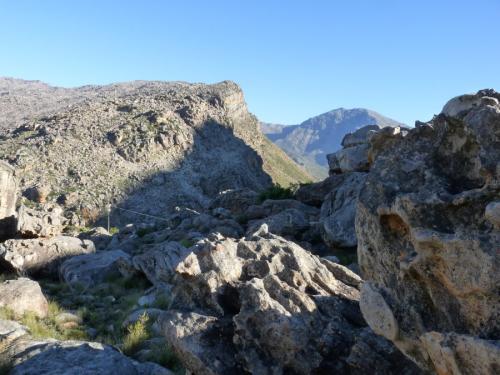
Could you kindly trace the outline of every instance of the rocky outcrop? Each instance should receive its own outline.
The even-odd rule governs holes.
[[[407,129],[399,127],[386,127],[381,129],[376,125],[368,125],[345,135],[342,144],[344,148],[333,154],[327,155],[330,167],[330,177],[323,182],[299,189],[296,197],[317,202],[320,196],[323,195],[320,220],[322,238],[331,249],[348,248],[355,249],[357,242],[355,227],[355,220],[357,200],[360,191],[366,181],[367,173],[378,156],[382,152],[398,139],[407,134]],[[313,195],[309,198],[303,197],[308,191]],[[328,189],[327,194],[323,193]]]
[[[92,242],[88,240],[81,240],[75,237],[61,236],[55,236],[57,237],[33,239],[11,239],[0,244],[0,260],[5,266],[21,275],[33,275],[39,273],[52,276],[57,275],[57,270],[60,263],[69,257],[82,254],[86,254],[95,252],[95,248]]]
[[[366,173],[354,172],[335,175],[330,177],[335,183],[330,193],[325,196],[324,201],[321,207],[321,213],[320,218],[322,238],[331,248],[344,248],[355,247],[357,243],[355,228],[355,218],[357,201],[358,195],[366,179]]]
[[[298,374],[321,373],[344,373],[361,374],[369,367],[374,374],[419,373],[416,369],[395,350],[387,341],[376,336],[366,327],[358,307],[360,278],[346,268],[315,256],[293,243],[268,232],[267,226],[263,225],[256,233],[239,240],[227,239],[216,234],[188,249],[180,249],[164,263],[161,272],[155,271],[150,279],[154,282],[160,278],[172,287],[171,310],[160,319],[168,340],[187,369],[197,374],[259,373],[264,374],[293,372]],[[172,249],[164,254],[173,254]]]
[[[213,209],[220,207],[224,208],[230,211],[234,215],[238,216],[245,215],[247,210],[250,206],[255,205],[259,203],[259,194],[252,190],[246,189],[234,189],[220,192],[212,201],[210,207]]]
[[[54,205],[50,205],[41,210],[30,209],[23,205],[21,205],[17,212],[17,226],[16,231],[19,236],[30,238],[56,236],[61,234],[64,227],[65,218],[62,216],[63,210],[58,206]]]
[[[48,311],[48,302],[37,282],[26,278],[20,278],[15,280],[8,280],[0,284],[0,307],[6,308],[18,317],[22,317],[25,313],[30,312],[41,318],[47,317]]]
[[[14,175],[14,168],[7,163],[0,160],[0,240],[7,238],[13,235],[15,231],[15,209],[17,189],[17,181]]]
[[[372,149],[378,150],[379,139],[384,140],[394,134],[406,133],[407,129],[400,127],[388,127],[380,129],[377,125],[367,125],[351,133],[346,134],[342,141],[343,148],[335,153],[327,155],[330,175],[339,173],[352,172],[365,172],[369,171],[371,165],[375,159],[376,152]]]
[[[260,133],[257,119],[248,112],[242,91],[235,83],[226,81],[211,85],[176,82],[131,82],[105,86],[96,86],[73,89],[53,88],[30,82],[17,81],[6,83],[10,88],[0,99],[0,133],[11,126],[0,146],[0,153],[17,168],[22,189],[28,198],[37,202],[61,202],[67,211],[77,213],[88,225],[104,214],[106,205],[112,202],[122,208],[162,217],[176,206],[184,206],[196,209],[206,208],[212,198],[222,191],[230,189],[242,189],[263,190],[274,182],[284,185],[310,180],[309,176],[281,150]],[[40,100],[50,100],[50,92],[61,93],[67,96],[67,106],[64,101],[38,109],[30,96],[40,92]],[[135,222],[142,222],[144,218],[119,209],[112,209],[113,225]],[[27,116],[20,125],[13,115],[11,125],[5,113],[13,104]],[[52,113],[46,113],[45,108],[51,108]],[[32,91],[25,89],[32,86]]]
[[[112,250],[108,251],[104,251],[91,254],[87,254],[74,256],[64,261],[59,268],[59,273],[61,280],[72,286],[79,286],[85,288],[92,286],[104,281],[121,275],[120,268],[127,270],[132,267],[130,255],[120,250]]]
[[[7,350],[9,358],[12,358],[11,363],[12,369],[8,374],[17,375],[26,375],[43,373],[54,375],[101,374],[144,375],[169,375],[173,373],[153,363],[139,363],[125,356],[111,346],[93,342],[75,341],[59,341],[50,339],[44,340],[35,340],[27,338],[20,338],[9,345]]]
[[[399,349],[423,368],[441,374],[494,374],[500,371],[500,359],[499,323],[500,299],[498,289],[500,282],[498,207],[500,192],[500,94],[490,90],[483,90],[474,95],[459,97],[448,102],[441,113],[428,123],[420,123],[405,136],[399,134],[388,138],[373,164],[366,183],[359,195],[356,222],[359,262],[362,273],[367,280],[362,289],[361,309],[366,320],[375,332],[392,341]]]

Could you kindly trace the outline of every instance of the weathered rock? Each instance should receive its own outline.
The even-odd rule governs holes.
[[[72,256],[96,252],[92,242],[88,240],[81,240],[77,238],[64,236],[58,236],[50,238],[28,239],[12,239],[0,244],[0,258],[5,265],[21,275],[28,274],[36,274],[40,273],[53,276],[57,274],[59,264],[67,258]]]
[[[246,210],[251,206],[259,203],[259,195],[254,191],[247,189],[234,189],[220,192],[213,200],[210,205],[211,208],[215,208],[220,207],[227,209],[231,211],[233,215],[237,216],[245,214]]]
[[[496,203],[500,194],[500,107],[498,103],[499,94],[486,90],[472,96],[455,98],[446,105],[442,113],[427,124],[420,123],[405,136],[391,141],[391,145],[377,157],[359,197],[356,221],[359,263],[363,275],[368,281],[362,288],[361,308],[364,316],[374,331],[388,338],[404,353],[425,369],[442,374],[491,374],[499,372],[500,293],[500,264],[498,254],[500,235],[497,224]]]
[[[17,193],[17,181],[14,175],[15,173],[14,168],[4,161],[0,161],[0,236],[0,240],[2,240],[11,237],[15,231],[15,209]]]
[[[368,171],[370,166],[368,158],[369,144],[362,144],[360,145],[343,149],[333,154],[327,155],[330,170],[331,174],[358,171]]]
[[[47,206],[41,211],[31,209],[21,204],[17,212],[17,226],[16,231],[20,236],[29,238],[40,237],[47,237],[60,235],[63,229],[65,220],[62,215],[63,211],[59,206]]]
[[[239,238],[244,234],[243,229],[239,223],[232,219],[220,219],[205,213],[203,213],[187,208],[176,208],[176,213],[169,218],[170,226],[176,230],[170,235],[170,239],[179,241],[184,240],[188,232],[195,232],[207,235],[206,234],[218,232],[229,237]]]
[[[322,231],[321,230],[322,237],[326,244],[333,248],[344,248],[355,247],[357,243],[355,227],[356,206],[359,193],[366,179],[366,173],[355,172],[332,176],[330,177],[334,180],[331,184],[333,188],[331,192],[326,196],[321,208],[320,220]]]
[[[0,345],[4,346],[13,341],[23,336],[28,335],[28,329],[24,326],[15,321],[7,320],[0,319]]]
[[[407,134],[407,128],[399,127],[390,127],[380,128],[376,125],[368,125],[346,135],[341,143],[344,148],[332,154],[327,155],[330,175],[334,174],[357,171],[360,172],[367,172],[379,153],[384,149],[388,147],[392,139],[402,137]]]
[[[74,256],[64,261],[59,268],[59,274],[61,279],[69,285],[77,285],[85,287],[90,287],[109,278],[120,275],[120,268],[124,266],[126,270],[132,266],[130,255],[120,250],[112,250],[108,251],[103,251],[95,253]]]
[[[25,313],[29,312],[33,313],[37,316],[43,318],[47,316],[48,312],[48,302],[37,282],[26,278],[21,278],[14,280],[8,280],[0,284],[0,307],[8,308],[10,310],[18,317],[22,317]]]
[[[342,147],[346,148],[368,143],[372,135],[381,130],[380,126],[376,125],[366,125],[355,131],[345,135],[341,142]],[[386,128],[391,129],[391,126]]]
[[[309,227],[309,223],[302,211],[294,209],[287,209],[283,211],[260,220],[250,222],[249,225],[248,233],[253,233],[263,224],[267,224],[269,231],[275,234],[283,236],[294,236],[299,235]]]
[[[109,245],[112,240],[112,236],[105,228],[101,227],[94,227],[90,231],[81,233],[77,236],[83,240],[89,240],[93,242],[95,246],[96,250],[103,250]]]
[[[157,245],[145,253],[133,257],[132,261],[134,266],[139,270],[145,274],[149,281],[155,285],[161,286],[170,283],[172,278],[175,274],[175,269],[180,263],[184,261],[191,252],[190,250],[176,242],[165,242]]]
[[[171,375],[170,371],[158,365],[151,363],[139,363],[125,356],[113,347],[94,342],[72,341],[60,341],[49,339],[41,341],[21,338],[10,345],[7,350],[8,357],[12,359],[12,369],[8,374],[17,375],[46,374],[57,375],[98,374],[141,375]]]
[[[363,374],[368,367],[375,374],[415,374],[419,371],[387,342],[369,331],[362,318],[357,301],[360,291],[351,285],[359,285],[360,279],[345,268],[315,256],[293,243],[268,232],[267,226],[263,225],[256,233],[238,241],[215,236],[198,243],[176,265],[168,279],[172,286],[172,309],[159,319],[168,340],[187,369],[197,374],[227,374],[240,373],[271,374],[294,373],[299,374],[322,373],[340,373]]]
[[[293,209],[302,213],[302,215],[310,221],[317,220],[319,213],[318,208],[310,206],[294,199],[267,199],[262,204],[250,206],[244,215],[249,219],[259,219],[271,216],[282,212],[289,209]]]
[[[319,207],[322,205],[326,195],[332,191],[339,183],[340,180],[338,179],[337,175],[332,175],[320,182],[308,184],[301,185],[294,194],[294,198],[303,203],[310,206]]]

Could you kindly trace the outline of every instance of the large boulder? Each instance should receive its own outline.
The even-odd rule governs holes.
[[[31,209],[21,204],[17,212],[17,226],[16,231],[18,235],[29,238],[57,236],[61,234],[64,227],[64,217],[62,216],[63,212],[62,208],[58,206],[48,206],[42,211]]]
[[[310,206],[319,207],[322,205],[326,195],[332,191],[338,184],[339,178],[338,180],[337,175],[332,175],[322,181],[314,183],[304,184],[300,186],[294,194],[294,198],[303,203]]]
[[[396,138],[406,135],[408,128],[400,127],[387,127],[381,128],[377,125],[368,125],[346,135],[342,141],[342,149],[332,154],[327,155],[330,175],[334,174],[357,171],[360,172],[367,172],[373,163],[381,147],[380,146],[381,143],[386,143],[386,139]]]
[[[0,161],[0,236],[0,240],[11,237],[15,231],[15,210],[17,194],[17,181],[15,177],[15,172],[14,168],[4,161]]]
[[[25,313],[30,312],[41,318],[47,317],[48,311],[48,302],[37,282],[26,278],[21,278],[14,280],[8,280],[0,284],[0,307],[6,308],[12,312],[18,317],[22,317]]]
[[[133,257],[132,260],[134,267],[138,270],[144,273],[150,282],[155,285],[160,286],[168,285],[175,274],[175,269],[191,252],[191,251],[177,242],[165,242],[156,245],[144,253]]]
[[[294,243],[268,232],[264,224],[257,232],[243,239],[237,240],[214,236],[198,243],[170,265],[169,283],[172,287],[172,309],[160,319],[168,341],[188,370],[199,375],[244,373],[265,374],[293,373],[297,374],[336,373],[365,374],[367,368],[374,374],[413,374],[419,371],[387,341],[377,336],[367,328],[362,318],[358,305],[360,279],[346,268],[315,256]]]
[[[355,224],[356,208],[358,195],[366,179],[366,173],[356,172],[334,175],[329,178],[333,180],[330,184],[332,188],[331,192],[327,194],[321,207],[320,221],[321,227],[321,235],[326,244],[333,248],[351,248],[356,246],[357,242],[355,228]]]
[[[361,309],[366,320],[376,333],[384,336],[424,369],[441,374],[492,374],[500,372],[500,295],[498,291],[500,276],[498,213],[500,190],[500,94],[490,90],[483,90],[475,95],[455,98],[446,105],[442,113],[426,124],[420,123],[405,136],[395,140],[379,154],[359,195],[356,222],[359,262],[362,273],[367,280],[362,289]]]
[[[233,215],[237,216],[242,215],[245,213],[249,206],[254,205],[259,203],[259,194],[252,190],[248,189],[232,189],[220,192],[213,200],[210,205],[211,208],[216,208],[221,207],[229,210]]]
[[[170,371],[158,365],[151,363],[139,363],[127,357],[111,346],[93,342],[75,341],[59,341],[51,339],[41,340],[35,340],[23,337],[15,341],[8,346],[6,356],[10,361],[11,368],[9,375],[25,375],[40,374],[61,375],[100,374],[141,375],[172,375]]]
[[[57,236],[56,237],[32,239],[12,239],[0,244],[0,259],[4,266],[22,275],[27,274],[32,275],[40,273],[51,276],[57,275],[58,267],[62,261],[72,256],[91,253],[95,252],[95,248],[92,242],[88,240],[81,240],[75,237]]]
[[[130,255],[120,250],[110,250],[89,254],[77,255],[66,260],[60,265],[59,270],[60,278],[70,286],[78,286],[87,288],[107,279],[121,275],[120,268],[122,268],[126,271],[132,267]]]
[[[296,209],[290,208],[262,219],[249,222],[249,226],[248,233],[253,233],[263,224],[267,224],[270,232],[283,236],[298,236],[309,228],[309,222],[303,212]]]
[[[327,157],[330,174],[358,171],[368,171],[370,166],[368,157],[369,147],[367,143],[362,144],[350,147],[344,148],[332,154],[328,154]]]

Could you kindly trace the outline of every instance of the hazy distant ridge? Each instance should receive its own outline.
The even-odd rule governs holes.
[[[298,125],[285,126],[278,124],[261,123],[261,130],[276,144],[298,163],[302,165],[317,178],[321,178],[327,176],[327,168],[326,155],[336,151],[341,148],[340,144],[344,135],[366,125],[379,125],[380,127],[405,125],[397,121],[370,110],[361,108],[348,109],[339,108],[311,118]]]

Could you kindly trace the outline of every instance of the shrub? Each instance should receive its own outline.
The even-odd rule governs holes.
[[[114,226],[110,228],[109,232],[111,235],[115,235],[116,234],[120,232],[118,231],[120,231],[118,227],[114,227]]]
[[[150,338],[150,334],[148,325],[149,321],[148,315],[144,312],[135,323],[130,324],[127,328],[127,333],[123,341],[123,351],[126,355],[130,355],[136,352],[144,341]]]
[[[194,244],[195,243],[191,240],[187,239],[182,239],[179,243],[183,246],[187,248],[189,248],[193,246]]]
[[[268,199],[273,199],[277,200],[282,199],[288,199],[293,198],[297,186],[293,185],[287,188],[283,187],[279,184],[276,184],[259,194],[259,200],[262,204],[262,202]]]

